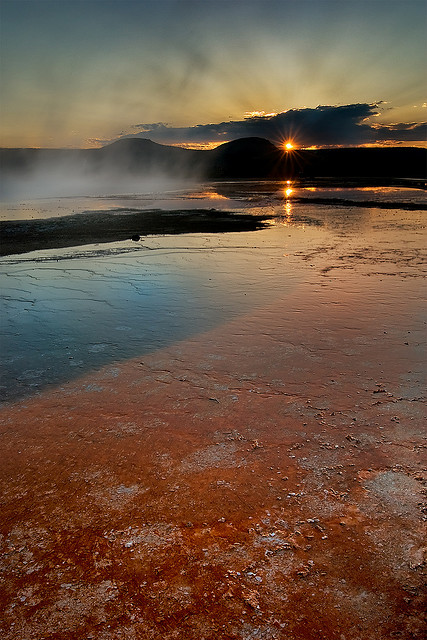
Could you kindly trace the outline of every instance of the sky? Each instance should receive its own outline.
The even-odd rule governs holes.
[[[421,0],[143,0],[0,0],[0,147],[98,147],[125,136],[140,136],[165,144],[206,147],[247,135],[258,135],[279,144],[291,139],[298,147],[377,144],[426,145],[427,99],[427,2]]]

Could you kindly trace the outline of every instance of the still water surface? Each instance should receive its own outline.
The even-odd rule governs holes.
[[[272,225],[261,232],[147,237],[135,244],[130,241],[68,249],[47,250],[0,259],[2,300],[2,369],[1,394],[5,402],[43,390],[48,385],[61,383],[106,364],[141,355],[201,332],[287,295],[302,283],[315,279],[322,281],[321,265],[342,266],[342,260],[359,251],[365,260],[375,252],[394,266],[406,255],[402,273],[421,247],[426,213],[422,211],[382,210],[347,206],[330,207],[295,201],[286,184],[273,189],[264,183],[240,185],[206,185],[195,190],[143,195],[53,199],[2,205],[2,219],[47,218],[89,210],[96,211],[119,207],[176,209],[205,207],[271,215]],[[329,192],[336,198],[418,202],[423,192],[411,189],[351,190],[320,190],[323,198]]]

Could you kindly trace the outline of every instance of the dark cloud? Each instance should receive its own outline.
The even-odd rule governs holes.
[[[319,106],[315,108],[294,109],[271,115],[249,115],[242,120],[184,127],[172,127],[162,122],[134,125],[139,132],[122,137],[144,137],[163,144],[188,144],[227,141],[243,137],[256,136],[268,139],[275,143],[291,138],[295,140],[299,146],[358,145],[386,141],[422,141],[426,135],[426,124],[406,124],[380,125],[369,122],[370,118],[379,114],[378,110],[381,102],[369,104],[364,103],[336,106]]]
[[[427,141],[427,123],[396,123],[398,124],[374,126],[373,131],[373,135],[377,141],[397,141],[406,142]]]
[[[155,123],[140,123],[132,126],[133,129],[139,129],[140,133],[148,131],[157,131],[165,129],[168,127],[167,123],[159,122]]]

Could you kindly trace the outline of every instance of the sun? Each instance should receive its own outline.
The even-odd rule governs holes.
[[[286,151],[290,151],[294,149],[295,147],[295,145],[290,141],[289,141],[284,144],[284,147]]]

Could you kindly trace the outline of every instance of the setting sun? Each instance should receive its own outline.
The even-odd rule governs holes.
[[[294,149],[295,147],[293,143],[292,142],[288,142],[286,143],[285,143],[284,147],[286,151],[290,151]]]

